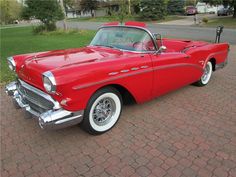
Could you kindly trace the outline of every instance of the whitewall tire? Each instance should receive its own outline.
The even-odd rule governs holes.
[[[88,132],[91,134],[100,134],[105,132],[111,129],[117,122],[120,116],[122,109],[122,99],[120,93],[115,89],[111,87],[107,87],[97,91],[90,99],[84,114],[84,119],[82,123],[82,127]]]
[[[208,84],[211,78],[213,71],[213,66],[211,62],[209,60],[206,64],[205,68],[204,69],[203,74],[200,79],[200,80],[195,83],[195,85],[200,86],[204,86]]]

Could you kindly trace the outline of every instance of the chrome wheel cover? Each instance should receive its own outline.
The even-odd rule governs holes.
[[[92,116],[94,121],[98,126],[102,126],[105,125],[109,123],[113,115],[115,114],[116,110],[116,105],[113,99],[107,97],[100,100],[99,101],[95,107],[93,111]]]
[[[120,98],[116,94],[111,92],[107,92],[100,95],[93,103],[90,110],[89,115],[89,121],[91,128],[98,132],[103,132],[108,130],[113,127],[118,120],[121,112],[122,106]]]

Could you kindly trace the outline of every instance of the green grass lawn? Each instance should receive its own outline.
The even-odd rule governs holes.
[[[9,70],[7,65],[6,58],[13,55],[20,54],[35,52],[51,50],[57,49],[74,48],[80,47],[89,44],[91,40],[95,34],[95,31],[72,31],[67,33],[61,32],[55,32],[47,34],[39,35],[34,35],[32,32],[32,27],[20,27],[18,28],[14,28],[2,29],[0,30],[1,36],[1,47],[0,56],[1,62],[0,64],[1,68],[0,83],[9,82],[15,78],[14,74]]]
[[[202,25],[205,27],[215,27],[221,25],[223,25],[225,28],[229,28],[236,29],[236,18],[228,17],[219,17],[221,18],[210,19],[207,24]]]
[[[119,17],[117,16],[106,16],[102,17],[93,17],[95,18],[90,17],[86,17],[78,18],[68,19],[68,21],[82,21],[99,22],[104,22],[119,21]],[[166,16],[165,19],[161,20],[157,20],[156,22],[160,22],[176,20],[182,19],[184,18],[179,16],[173,15],[171,16]],[[144,20],[137,16],[129,16],[131,17],[127,17],[123,20],[126,21],[146,21],[148,20]]]

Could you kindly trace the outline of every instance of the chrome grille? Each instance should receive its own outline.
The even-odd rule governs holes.
[[[53,109],[54,105],[54,103],[46,99],[40,95],[33,91],[25,87],[22,81],[19,81],[17,85],[17,89],[19,93],[22,97],[24,102],[29,105],[32,109],[39,113],[42,113],[48,110],[49,110]]]

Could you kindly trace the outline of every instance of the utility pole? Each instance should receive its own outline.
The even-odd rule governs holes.
[[[64,31],[68,30],[67,29],[66,18],[65,6],[64,8],[63,0],[59,0],[60,5],[62,10],[64,14],[63,25]]]

